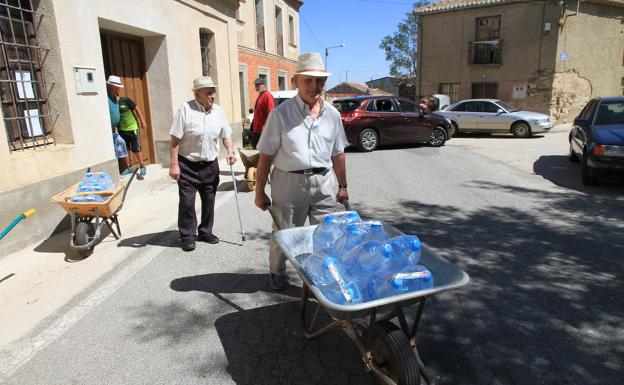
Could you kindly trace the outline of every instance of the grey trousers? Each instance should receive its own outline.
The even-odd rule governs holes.
[[[303,226],[308,218],[311,225],[319,223],[323,216],[332,212],[339,211],[336,199],[338,184],[333,170],[329,170],[325,175],[318,174],[314,175],[305,175],[287,172],[274,168],[271,174],[271,191],[272,205],[283,229],[284,228]],[[285,275],[286,259],[272,236],[270,243],[269,261],[270,265],[270,272],[277,275]],[[275,222],[272,229],[277,229]]]

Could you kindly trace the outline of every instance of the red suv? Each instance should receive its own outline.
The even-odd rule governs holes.
[[[403,143],[427,143],[436,147],[441,146],[454,135],[454,129],[449,119],[438,114],[423,110],[411,100],[389,96],[359,96],[333,100],[333,104],[341,114],[342,120],[349,143],[356,144],[361,151],[374,151],[380,144]]]

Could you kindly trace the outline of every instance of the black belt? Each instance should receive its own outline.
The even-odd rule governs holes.
[[[298,174],[307,175],[315,175],[319,174],[324,175],[330,170],[328,168],[324,168],[320,167],[321,168],[312,168],[308,169],[298,170],[289,171],[289,172]]]

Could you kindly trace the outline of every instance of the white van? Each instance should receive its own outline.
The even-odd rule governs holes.
[[[282,90],[280,91],[271,91],[271,93],[274,99],[275,106],[277,106],[286,100],[291,98],[295,96],[297,94],[297,90]]]

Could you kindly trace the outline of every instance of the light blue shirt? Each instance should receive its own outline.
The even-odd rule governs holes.
[[[344,152],[344,149],[348,144],[339,112],[330,104],[323,101],[319,114],[316,120],[312,118],[309,106],[297,95],[276,107],[269,115],[257,147],[260,152],[274,156],[273,166],[283,171],[293,171],[312,168],[332,168],[331,158]]]

